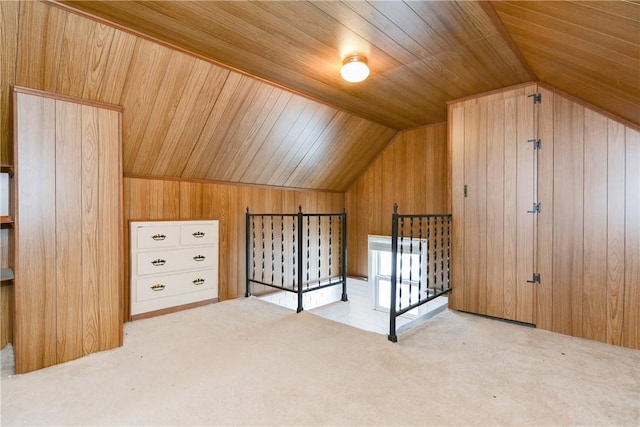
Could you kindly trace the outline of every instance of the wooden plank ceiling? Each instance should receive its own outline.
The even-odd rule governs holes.
[[[551,1],[502,1],[492,2],[500,18],[526,61],[540,80],[640,126],[640,3],[621,1],[587,1],[583,2]]]
[[[446,102],[470,95],[538,79],[633,122],[640,123],[640,69],[638,4],[622,2],[501,2],[451,1],[381,2],[344,1],[242,2],[212,1],[77,1],[60,3],[2,2],[3,52],[8,60],[14,56],[17,66],[0,76],[4,82],[123,105],[123,168],[125,173],[345,191],[401,129],[446,121]],[[371,68],[371,77],[360,84],[345,83],[338,74],[343,56],[352,52],[365,53]]]
[[[446,121],[446,101],[531,80],[532,76],[501,33],[494,11],[489,5],[473,1],[449,2],[433,1],[402,2],[398,1],[255,1],[74,1],[66,2],[71,7],[85,11],[109,21],[234,68],[294,90],[392,128],[403,129]],[[344,57],[351,53],[363,53],[368,59],[372,75],[360,84],[347,83],[341,79],[339,71]]]

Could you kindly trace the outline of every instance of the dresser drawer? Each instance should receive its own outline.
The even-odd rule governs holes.
[[[216,245],[218,241],[218,224],[217,223],[201,224],[186,224],[181,226],[181,235],[180,239],[181,245]]]
[[[176,225],[158,225],[156,226],[137,226],[136,232],[137,242],[137,249],[146,249],[172,247],[178,246],[180,242],[180,227]]]
[[[192,292],[197,292],[215,288],[217,281],[217,269],[206,270],[166,275],[157,277],[143,278],[137,280],[135,287],[135,301],[143,301],[174,296],[180,294]]]
[[[156,274],[190,269],[217,268],[217,252],[215,247],[193,247],[195,248],[141,252],[137,254],[137,275]]]

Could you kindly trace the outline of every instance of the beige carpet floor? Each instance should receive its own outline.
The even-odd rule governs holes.
[[[124,347],[27,374],[1,378],[1,425],[415,425],[640,425],[640,352],[456,312],[447,311],[401,336],[398,344],[392,344],[382,335],[363,331],[304,312],[297,314],[254,298],[244,298],[126,324]]]

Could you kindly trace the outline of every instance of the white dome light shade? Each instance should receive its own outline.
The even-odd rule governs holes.
[[[362,56],[355,54],[346,57],[343,62],[343,65],[341,69],[341,74],[344,80],[354,83],[360,82],[364,80],[368,77],[370,71],[369,70],[366,59]]]

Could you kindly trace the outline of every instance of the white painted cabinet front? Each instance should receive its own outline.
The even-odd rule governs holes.
[[[195,220],[193,221],[164,221],[130,222],[131,248],[131,312],[132,316],[203,301],[218,299],[218,220]]]

